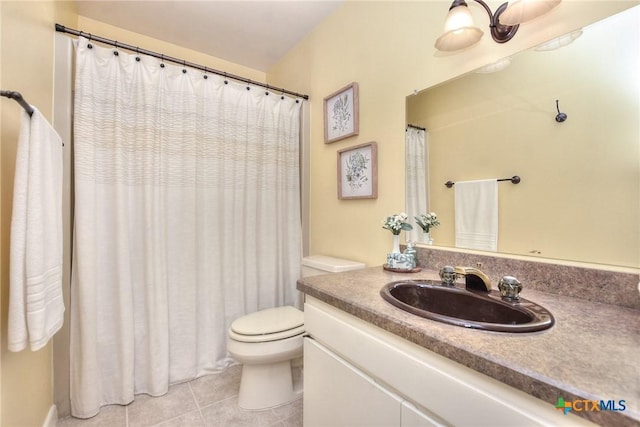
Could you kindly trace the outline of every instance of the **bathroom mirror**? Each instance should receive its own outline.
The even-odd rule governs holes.
[[[501,71],[490,73],[471,73],[407,97],[407,123],[426,128],[427,152],[425,185],[428,210],[437,213],[441,225],[430,232],[435,245],[455,247],[454,198],[455,185],[448,189],[444,182],[519,177],[523,180],[516,185],[507,180],[498,184],[499,215],[498,252],[530,256],[637,268],[640,258],[640,78],[639,40],[640,6],[636,6],[582,29],[582,35],[561,49],[541,51],[532,49],[510,58],[511,64]],[[407,183],[417,175],[408,160]],[[556,121],[559,112],[566,114],[566,121]],[[407,195],[408,206],[416,195]]]

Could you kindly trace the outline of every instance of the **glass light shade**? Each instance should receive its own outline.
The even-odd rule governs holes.
[[[499,17],[499,22],[504,25],[514,25],[529,21],[548,12],[559,4],[562,0],[516,0],[508,2],[508,6],[505,10]]]
[[[549,51],[558,49],[567,45],[571,43],[583,34],[582,29],[561,36],[539,45],[533,50],[538,51]]]
[[[508,58],[503,58],[493,63],[484,66],[480,68],[475,71],[476,73],[485,74],[498,72],[503,70],[509,66],[512,62],[510,57],[506,57]]]
[[[473,19],[466,6],[457,6],[450,10],[445,21],[444,30],[444,34],[437,39],[435,43],[436,50],[444,51],[453,51],[465,48],[477,43],[484,34],[479,28],[474,26]]]

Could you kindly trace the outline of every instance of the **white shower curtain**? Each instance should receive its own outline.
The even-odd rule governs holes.
[[[414,218],[420,214],[425,214],[428,212],[427,193],[427,176],[426,172],[427,158],[427,154],[426,131],[412,127],[407,127],[405,136],[406,156],[406,204],[407,214],[410,221],[414,226],[413,230],[406,233],[406,238],[415,242],[422,242],[422,229],[416,224]]]
[[[75,224],[71,318],[71,390],[72,414],[79,417],[93,417],[102,405],[131,403],[136,393],[165,394],[170,384],[224,369],[232,362],[226,351],[226,332],[234,318],[259,309],[297,303],[296,281],[299,276],[301,251],[299,168],[299,129],[300,101],[230,81],[218,76],[167,64],[151,57],[133,55],[95,46],[89,48],[86,38],[79,38],[77,49],[74,128],[75,150]]]

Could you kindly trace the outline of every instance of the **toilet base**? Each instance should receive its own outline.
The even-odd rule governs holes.
[[[243,409],[252,410],[260,410],[280,406],[299,398],[302,392],[302,387],[298,387],[294,382],[292,371],[291,362],[288,360],[283,362],[270,364],[244,365],[241,380],[238,401],[238,406]]]

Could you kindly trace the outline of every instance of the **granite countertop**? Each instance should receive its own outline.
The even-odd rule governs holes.
[[[518,334],[476,330],[441,323],[410,314],[384,301],[379,293],[382,287],[390,281],[423,279],[439,280],[438,272],[430,270],[409,274],[387,272],[380,266],[361,270],[302,278],[298,282],[298,290],[432,351],[534,396],[555,405],[561,396],[566,401],[584,400],[625,401],[626,409],[622,411],[584,411],[575,413],[601,425],[609,426],[640,425],[640,311],[633,309],[527,289],[526,285],[520,296],[546,307],[555,317],[556,325],[545,331]]]

